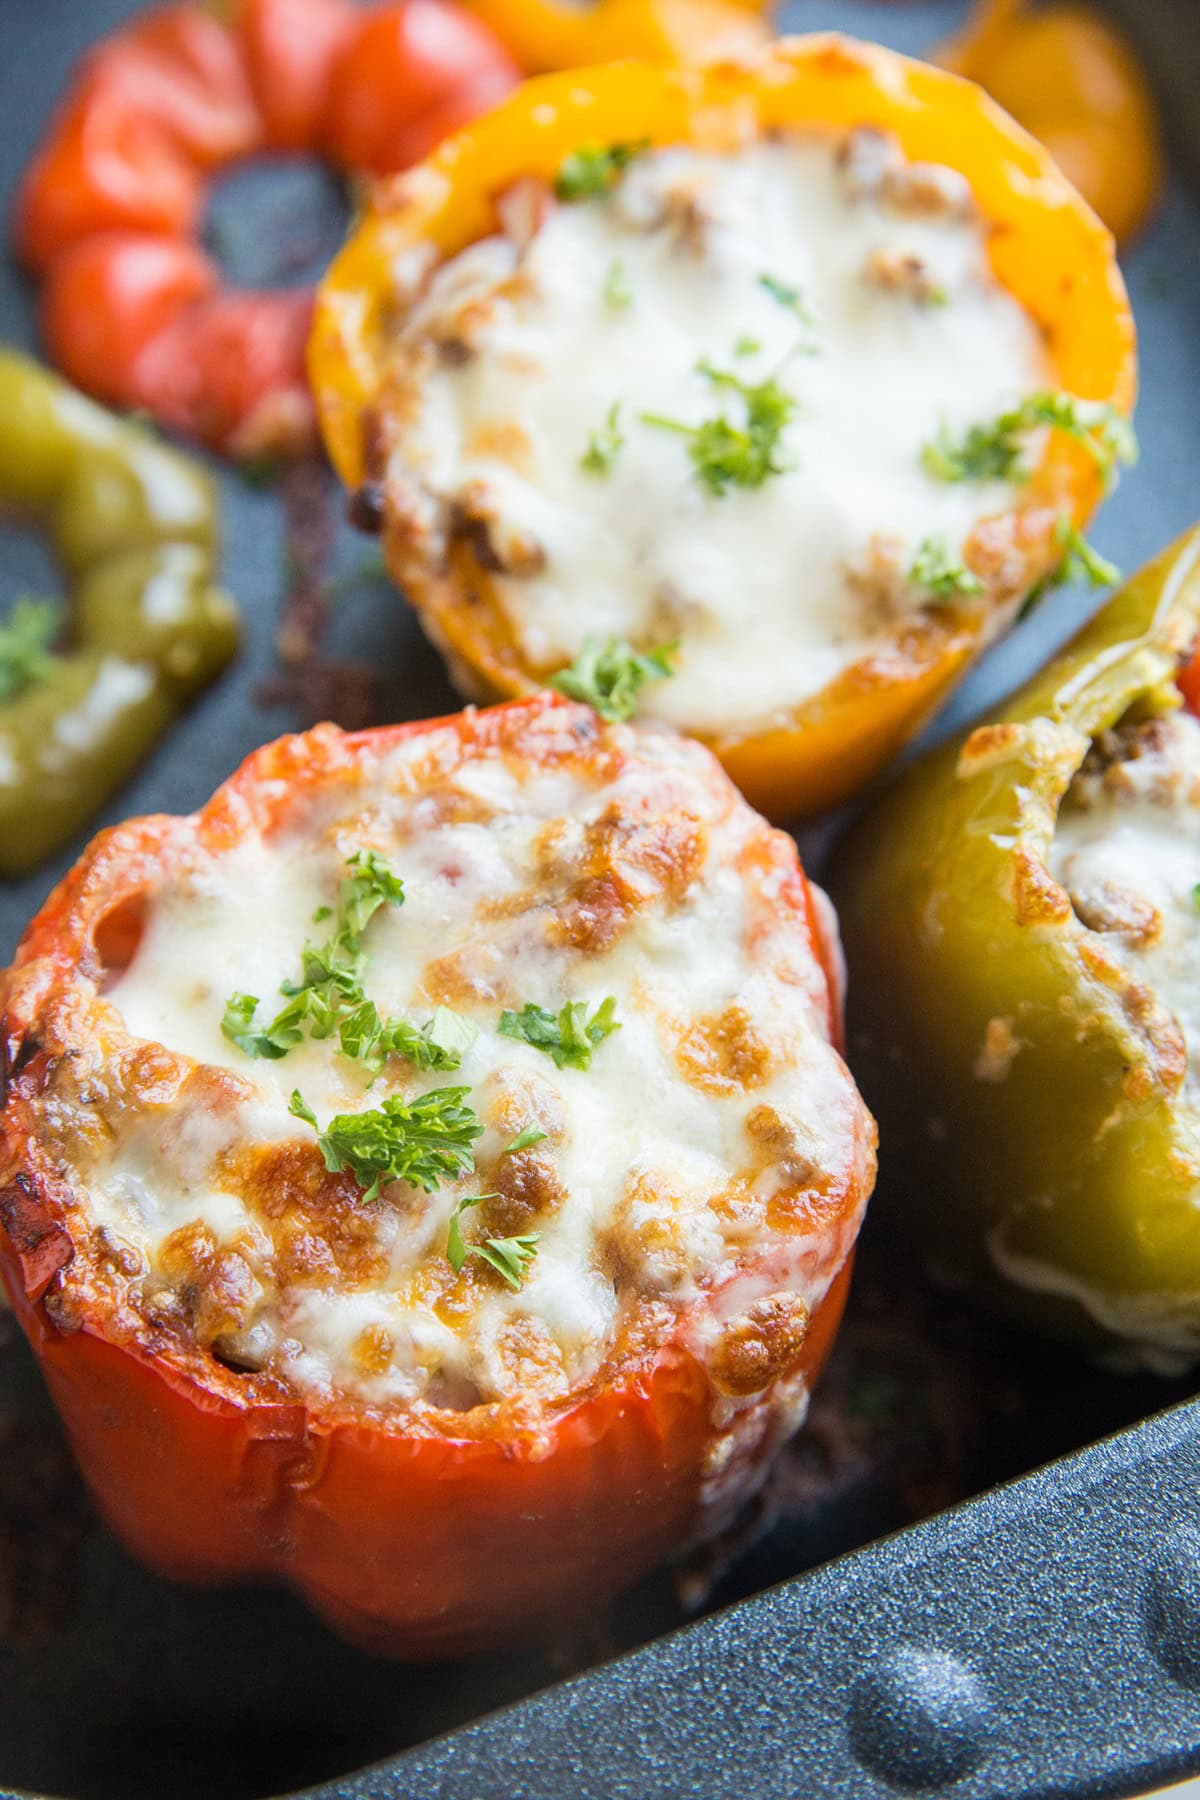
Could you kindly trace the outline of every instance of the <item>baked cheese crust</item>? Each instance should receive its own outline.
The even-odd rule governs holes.
[[[804,1397],[786,1386],[812,1316],[851,1249],[873,1174],[874,1128],[834,1044],[836,927],[800,871],[793,844],[750,810],[706,750],[663,730],[603,725],[589,709],[545,698],[428,725],[345,736],[330,726],[267,748],[197,816],[135,822],[101,838],[58,899],[54,934],[33,929],[7,979],[9,1180],[34,1182],[71,1244],[45,1305],[62,1331],[102,1311],[108,1335],[220,1378],[227,1391],[471,1436],[560,1407],[676,1341],[698,1358],[728,1419],[778,1385],[775,1426],[794,1424]],[[360,986],[381,1019],[456,1042],[459,1067],[429,1068],[395,1049],[366,1063],[306,1025],[280,1054],[253,1054],[222,1026],[234,995],[257,999],[256,1026],[277,1013],[337,924],[344,885],[371,855],[404,894],[378,903],[359,934]],[[373,1197],[354,1167],[332,1168],[317,1138],[337,1115],[374,1113],[455,1086],[474,1123],[464,1166],[428,1186],[386,1179]],[[573,1063],[501,1025],[527,1008],[606,1026]],[[530,1252],[512,1280],[477,1248],[520,1239]],[[467,1255],[457,1270],[448,1251],[455,1219]]]
[[[732,154],[677,148],[635,154],[599,194],[558,200],[545,183],[524,180],[498,201],[499,230],[442,263],[397,270],[397,314],[373,431],[373,473],[386,497],[389,550],[398,576],[418,596],[465,552],[483,572],[502,619],[492,626],[522,668],[544,678],[574,660],[589,639],[673,648],[675,673],[642,696],[642,713],[706,735],[776,720],[891,643],[904,626],[955,601],[988,608],[999,632],[1026,582],[1025,558],[986,522],[1010,513],[1045,434],[1033,432],[1005,478],[947,480],[931,475],[922,453],[942,435],[956,440],[1054,382],[1038,325],[994,277],[988,259],[989,228],[964,177],[949,168],[906,161],[896,141],[873,129],[842,136],[816,129],[764,138]],[[699,436],[719,420],[752,438],[756,404],[786,414],[777,433],[768,416],[757,446]],[[752,476],[719,481],[727,450]],[[961,567],[961,592],[943,573]]]

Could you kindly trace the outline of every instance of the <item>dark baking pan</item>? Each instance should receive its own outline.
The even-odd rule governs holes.
[[[1200,1768],[1200,1412],[1188,1383],[1109,1375],[987,1326],[913,1283],[868,1227],[851,1311],[808,1427],[787,1453],[755,1513],[706,1555],[658,1576],[545,1651],[415,1669],[373,1660],[338,1643],[285,1593],[198,1592],[162,1583],[131,1563],[89,1515],[28,1354],[15,1338],[0,1347],[0,1784],[0,1797],[33,1792],[86,1800],[239,1800],[300,1789],[314,1800],[472,1800],[866,1796],[899,1790],[999,1798],[1123,1794]],[[1141,462],[1103,513],[1095,536],[1102,551],[1132,569],[1200,515],[1200,16],[1193,0],[1112,0],[1152,63],[1168,118],[1177,175],[1163,212],[1126,262],[1142,336]],[[184,719],[108,814],[194,808],[257,742],[311,719],[303,704],[264,697],[286,569],[281,500],[222,469],[227,582],[243,607],[249,644],[239,666]],[[379,717],[419,717],[454,704],[438,663],[349,530],[340,527],[326,558],[337,653],[384,671],[374,698]],[[133,8],[123,0],[0,0],[4,200],[79,50]],[[337,243],[340,203],[320,172],[283,166],[214,197],[213,238],[241,278],[269,281],[295,260],[297,220],[316,261]],[[958,21],[963,6],[796,0],[785,16],[793,29],[834,24],[918,51]],[[962,691],[951,716],[962,719],[1005,690],[1067,635],[1093,601],[1067,591],[1018,630]],[[3,953],[79,846],[31,878],[0,890]],[[0,602],[53,578],[35,544],[5,533]],[[30,293],[12,268],[0,267],[0,336],[31,342]],[[818,874],[825,833],[802,840]]]

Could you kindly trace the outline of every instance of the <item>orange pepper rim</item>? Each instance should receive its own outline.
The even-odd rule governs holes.
[[[124,966],[135,947],[144,906],[185,840],[198,842],[218,856],[253,830],[268,837],[284,829],[311,794],[326,784],[354,786],[379,759],[408,737],[449,728],[481,745],[497,743],[510,720],[559,712],[593,719],[589,710],[550,692],[499,706],[345,734],[332,725],[277,740],[254,752],[196,815],[139,818],[101,833],[30,923],[15,953],[3,1023],[5,1067],[10,1071],[2,1127],[10,1164],[23,1171],[0,1196],[0,1248],[16,1280],[13,1298],[36,1339],[52,1328],[30,1313],[74,1254],[70,1209],[63,1210],[60,1183],[38,1153],[32,1125],[12,1071],[36,1070],[49,1054],[36,1048],[38,1007],[82,977],[99,985],[107,965]],[[793,845],[763,825],[763,860],[771,876],[771,905],[796,913],[826,982],[829,1032],[836,1048],[842,1042],[836,947],[830,944]],[[243,1412],[261,1409],[252,1378],[228,1369],[201,1350],[174,1345],[165,1355],[132,1343],[120,1347],[177,1386],[202,1389],[207,1402]],[[575,1417],[592,1405],[600,1393],[638,1395],[659,1368],[690,1360],[677,1331],[670,1339],[619,1353],[592,1385],[551,1404],[554,1417]],[[466,1443],[487,1442],[496,1430],[489,1416],[465,1433],[463,1412],[426,1409],[417,1419],[402,1415],[380,1427],[388,1433]],[[299,1394],[283,1404],[301,1406],[315,1431],[341,1428],[354,1403]],[[847,1148],[842,1184],[831,1197],[830,1218],[854,1209],[858,1140]],[[106,1308],[88,1303],[82,1308],[81,1330],[106,1338]],[[537,1432],[527,1428],[504,1438],[537,1454]],[[39,966],[31,994],[15,977],[31,963]]]
[[[1092,6],[1072,0],[1032,7],[1028,0],[979,0],[959,33],[936,51],[935,60],[956,72],[979,81],[1056,155],[1086,198],[1123,244],[1141,230],[1159,202],[1166,177],[1166,157],[1153,89],[1134,48],[1115,23]]]
[[[304,363],[312,290],[252,291],[223,285],[217,264],[198,246],[206,191],[213,176],[259,154],[316,156],[344,175],[359,170],[362,131],[344,92],[347,68],[361,83],[368,72],[352,64],[357,46],[371,32],[370,74],[406,91],[410,108],[397,125],[395,168],[414,159],[517,81],[520,72],[489,28],[466,9],[414,0],[470,41],[470,68],[452,90],[434,92],[419,48],[379,26],[405,17],[409,3],[358,10],[346,0],[243,0],[229,25],[192,0],[146,14],[96,44],[80,62],[15,198],[14,233],[22,259],[46,282],[40,315],[51,358],[80,386],[110,404],[146,411],[160,423],[233,456],[307,453],[318,439]]]
[[[742,52],[765,41],[769,34],[761,16],[769,7],[769,0],[582,0],[464,0],[471,10],[493,29],[528,75],[632,56],[688,65]]]
[[[357,488],[367,476],[367,426],[385,378],[392,307],[390,269],[416,243],[429,243],[446,259],[496,227],[496,196],[523,174],[552,178],[568,153],[584,144],[636,141],[729,150],[767,131],[810,127],[837,130],[868,124],[894,133],[908,158],[944,164],[964,174],[991,229],[989,253],[998,280],[1029,312],[1043,332],[1062,389],[1131,412],[1136,392],[1135,328],[1110,235],[1036,142],[970,81],[875,46],[830,33],[777,41],[756,54],[698,69],[670,69],[645,63],[610,64],[531,80],[411,171],[379,186],[367,214],[321,283],[310,351],[310,372],[327,449],[347,486]],[[846,797],[922,722],[986,637],[987,609],[957,607],[900,630],[888,652],[853,667],[789,716],[705,737],[752,800],[773,815]],[[464,567],[430,575],[425,591],[409,591],[429,630],[481,696],[527,693],[540,679],[507,635],[493,579],[470,559],[473,605],[464,604]],[[1014,532],[1030,587],[1059,562],[1054,526],[1062,512],[1083,527],[1102,494],[1095,464],[1081,447],[1056,433],[1014,512]]]

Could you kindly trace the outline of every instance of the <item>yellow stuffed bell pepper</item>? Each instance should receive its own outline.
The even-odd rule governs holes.
[[[1200,630],[1200,526],[1130,581],[1058,657],[987,721],[919,763],[869,808],[840,856],[833,881],[851,972],[850,1059],[879,1120],[889,1178],[880,1210],[909,1259],[1003,1314],[1127,1362],[1172,1371],[1200,1354],[1200,1011],[1195,998],[1195,953],[1200,934],[1200,689],[1193,657]]]
[[[360,523],[382,531],[387,562],[468,695],[517,696],[550,682],[616,716],[632,707],[705,740],[755,804],[778,819],[834,802],[857,790],[913,733],[1059,558],[1063,526],[1082,526],[1102,494],[1135,391],[1134,327],[1108,234],[1035,143],[970,83],[872,46],[826,35],[782,41],[740,62],[687,71],[631,62],[534,80],[380,193],[321,286],[309,364],[323,431]]]

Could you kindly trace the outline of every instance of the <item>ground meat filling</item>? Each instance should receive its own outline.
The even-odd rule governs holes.
[[[642,649],[675,643],[675,674],[644,697],[649,711],[699,730],[762,720],[810,695],[924,609],[1016,599],[1024,565],[992,548],[985,521],[1012,508],[1036,433],[1007,475],[955,480],[932,475],[922,452],[942,432],[956,438],[1053,382],[1037,326],[991,274],[987,228],[965,179],[952,169],[908,161],[891,135],[863,128],[848,135],[777,134],[729,156],[681,148],[638,154],[586,197],[558,198],[546,183],[525,179],[500,199],[497,232],[417,279],[403,271],[371,473],[384,496],[389,544],[400,573],[416,591],[462,547],[492,576],[507,633],[527,664],[545,674],[574,659],[587,638],[622,637]]]
[[[1075,913],[1174,1016],[1186,1042],[1188,1071],[1185,1082],[1194,1104],[1200,1093],[1196,1077],[1200,1064],[1200,898],[1200,720],[1185,711],[1123,724],[1096,739],[1061,808],[1053,849],[1052,872],[1070,896]]]

